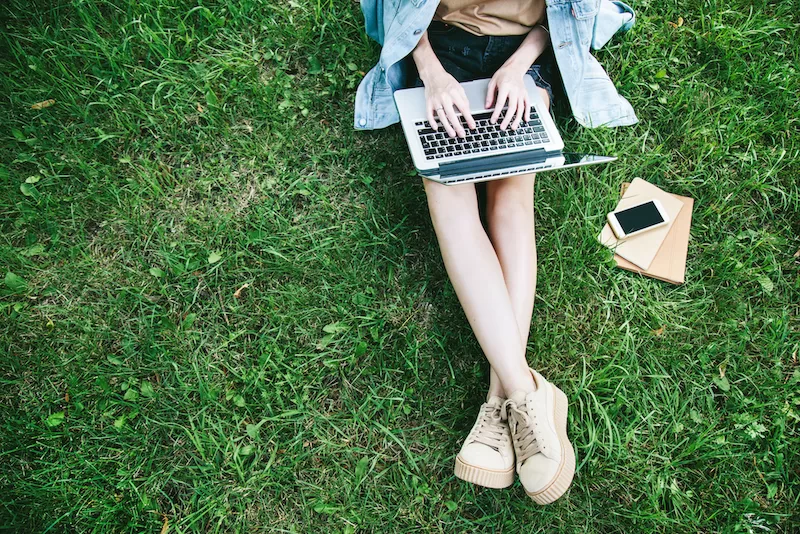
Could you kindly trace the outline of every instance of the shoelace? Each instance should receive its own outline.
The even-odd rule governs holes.
[[[541,451],[540,442],[537,438],[539,431],[535,413],[530,415],[525,404],[518,406],[509,398],[503,405],[503,413],[508,420],[515,448],[516,460],[521,463]]]
[[[473,437],[472,442],[484,444],[498,451],[503,444],[505,439],[505,433],[502,424],[502,406],[494,406],[485,402],[481,410],[479,422],[477,429]]]

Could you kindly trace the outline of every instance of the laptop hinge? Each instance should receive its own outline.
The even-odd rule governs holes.
[[[547,159],[547,152],[542,148],[532,150],[492,156],[487,156],[462,160],[440,164],[439,169],[441,177],[446,177],[477,173],[511,167],[515,167],[542,162]]]

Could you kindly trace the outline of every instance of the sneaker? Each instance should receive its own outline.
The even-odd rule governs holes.
[[[508,420],[516,456],[516,465],[518,474],[527,494],[538,504],[549,504],[564,494],[572,482],[576,463],[574,450],[567,436],[567,418],[568,402],[565,394],[546,380],[538,372],[531,370],[537,389],[533,392],[516,391],[504,404],[504,415]]]
[[[511,440],[511,436],[508,425],[502,416],[504,399],[494,396],[482,405],[477,419],[471,431],[456,458],[454,471],[457,478],[479,485],[492,488],[504,488],[510,486],[514,480],[514,451]]]

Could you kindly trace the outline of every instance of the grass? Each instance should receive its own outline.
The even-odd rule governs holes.
[[[635,128],[587,131],[564,115],[561,127],[569,147],[621,155],[617,164],[538,177],[536,189],[539,281],[528,359],[571,398],[570,429],[578,454],[578,473],[570,492],[551,507],[535,507],[518,485],[503,491],[476,488],[452,477],[453,459],[483,397],[488,370],[443,269],[420,187],[398,128],[366,133],[351,130],[354,88],[377,57],[355,2],[138,2],[74,0],[60,3],[11,0],[0,7],[0,315],[0,531],[17,532],[199,532],[796,532],[800,527],[798,350],[800,346],[800,140],[799,3],[731,0],[637,1],[638,26],[597,54],[642,121]],[[696,199],[686,284],[677,288],[616,269],[595,238],[621,184],[637,176]],[[37,110],[30,106],[50,98],[55,105]]]

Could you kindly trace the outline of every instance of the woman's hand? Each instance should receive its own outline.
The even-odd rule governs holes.
[[[436,116],[450,137],[465,137],[465,131],[455,112],[460,111],[470,129],[475,129],[475,122],[469,110],[469,103],[464,90],[458,83],[442,66],[431,46],[426,33],[421,38],[414,50],[412,56],[417,66],[417,70],[425,88],[427,120],[433,129],[439,129]]]
[[[496,71],[489,84],[487,92],[485,108],[496,107],[490,119],[491,124],[495,124],[507,102],[508,109],[500,126],[502,131],[510,125],[512,130],[516,130],[522,119],[529,121],[529,96],[524,81],[524,76],[527,70],[523,70],[513,64],[506,64]]]
[[[431,75],[424,80],[427,118],[432,128],[439,129],[435,117],[437,117],[450,137],[458,136],[464,139],[466,132],[455,112],[460,111],[470,129],[475,129],[476,125],[469,109],[469,102],[464,90],[454,77],[448,73],[442,68],[440,72]]]
[[[493,76],[488,87],[485,108],[495,107],[490,122],[494,125],[507,102],[508,109],[499,128],[504,129],[510,124],[513,131],[517,128],[521,120],[529,121],[530,115],[530,106],[529,97],[524,82],[524,75],[534,62],[549,45],[549,31],[541,25],[536,25],[528,34],[515,52]]]

